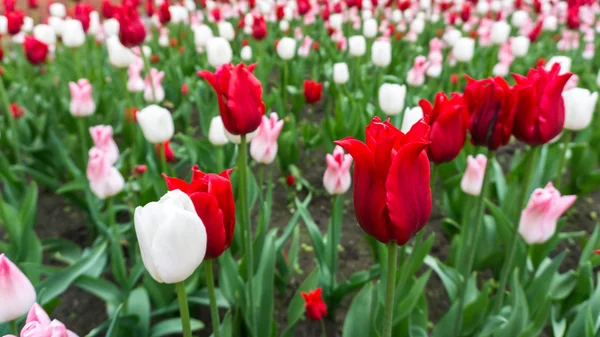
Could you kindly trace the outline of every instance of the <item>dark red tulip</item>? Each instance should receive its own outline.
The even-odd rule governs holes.
[[[289,187],[294,187],[296,184],[296,180],[295,176],[291,173],[287,175],[286,181],[286,185]]]
[[[254,39],[258,40],[262,40],[266,37],[267,33],[267,26],[264,17],[261,15],[255,15],[254,18],[252,28],[252,35]]]
[[[169,4],[167,0],[163,1],[161,5],[159,6],[158,13],[159,20],[163,25],[167,23],[171,20],[171,16],[169,8]]]
[[[129,47],[139,46],[146,39],[146,32],[145,27],[140,18],[134,3],[128,1],[121,7],[114,7],[116,10],[114,14],[120,25],[119,30],[119,39],[124,46]]]
[[[567,22],[566,21],[568,28],[569,28],[573,30],[578,30],[580,26],[579,7],[573,7],[568,9]]]
[[[496,150],[499,147],[508,143],[512,132],[514,119],[514,106],[515,96],[513,91],[505,80],[500,77],[475,80],[468,78],[468,83],[464,91],[464,99],[469,117],[469,126],[472,143],[479,146],[485,146],[492,150]]]
[[[285,5],[277,5],[276,10],[276,15],[278,20],[282,20],[285,16]]]
[[[85,3],[79,3],[74,6],[74,15],[75,19],[79,20],[82,24],[83,29],[87,32],[89,28],[90,24],[90,14],[94,9],[91,4]]]
[[[16,0],[4,0],[4,10],[6,14],[15,10],[16,6]]]
[[[460,16],[463,22],[467,22],[470,19],[471,15],[471,8],[472,8],[470,3],[464,3],[461,11]]]
[[[38,5],[37,0],[30,0],[26,1],[28,2],[28,7],[31,9],[37,9],[38,7]]]
[[[334,142],[346,150],[354,159],[354,205],[357,222],[366,233],[382,243],[394,242],[399,245],[403,245],[425,225],[431,213],[432,204],[430,183],[430,166],[426,151],[429,142],[428,137],[429,127],[423,120],[417,121],[406,135],[388,121],[383,122],[375,116],[366,129],[366,144],[351,137]]]
[[[30,36],[26,36],[23,44],[26,57],[31,64],[35,65],[39,64],[44,63],[47,57],[49,51],[48,46],[44,43]]]
[[[152,17],[154,15],[155,11],[154,4],[154,0],[147,0],[145,4],[146,14],[147,12],[148,17]]]
[[[245,135],[254,131],[258,128],[262,120],[265,110],[265,105],[262,99],[262,94],[263,90],[260,81],[252,74],[256,64],[247,66],[242,63],[235,66],[228,64],[218,67],[214,74],[206,70],[198,72],[198,75],[208,81],[215,91],[218,99],[220,113],[226,130],[235,135]]]
[[[103,16],[108,19],[112,18],[114,15],[114,9],[112,4],[110,0],[103,0],[101,9],[102,15]],[[148,0],[148,2],[152,2],[152,0]]]
[[[528,33],[528,37],[531,42],[536,42],[539,37],[541,33],[543,25],[543,18],[540,18],[532,30]]]
[[[22,25],[23,27],[24,21],[24,15],[22,11],[15,10],[10,12],[6,13],[7,25],[7,30],[9,34],[14,35],[18,34],[21,30]]]
[[[412,6],[410,1],[399,1],[398,4],[398,8],[400,11],[404,11]]]
[[[516,94],[515,117],[513,132],[516,138],[530,145],[539,145],[544,144],[556,137],[564,127],[565,110],[562,92],[566,83],[572,75],[570,72],[559,76],[560,68],[560,64],[554,64],[549,72],[542,67],[528,71],[527,77],[516,74],[512,74],[518,84],[514,87]]]
[[[297,5],[298,13],[302,16],[303,16],[310,11],[311,7],[311,5],[309,1],[307,0],[295,0],[297,1]]]
[[[435,97],[433,106],[429,101],[422,99],[419,103],[425,117],[425,121],[430,125],[430,132],[429,136],[431,143],[427,149],[427,153],[430,160],[437,164],[452,161],[459,154],[463,147],[466,139],[466,133],[468,122],[463,97],[454,92],[449,100],[444,92],[438,92]]]
[[[196,212],[202,221],[206,229],[207,239],[207,243],[206,258],[218,258],[225,250],[229,248],[233,239],[235,228],[235,206],[232,188],[229,175],[232,170],[226,170],[219,174],[207,174],[199,170],[197,166],[192,167],[193,173],[191,183],[175,178],[171,178],[163,174],[169,190],[179,189],[190,197],[194,205]]]
[[[320,287],[316,289],[307,293],[305,292],[300,292],[305,302],[305,313],[307,317],[311,320],[315,321],[319,321],[323,319],[327,314],[327,307],[322,297],[322,289]]]
[[[313,80],[305,80],[304,82],[303,91],[305,98],[306,103],[313,104],[318,102],[321,98],[323,86],[323,84]]]

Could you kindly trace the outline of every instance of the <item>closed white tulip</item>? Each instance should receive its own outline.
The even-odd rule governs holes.
[[[598,92],[591,93],[588,89],[580,88],[574,88],[562,93],[562,96],[564,100],[565,110],[565,119],[564,128],[570,130],[576,131],[584,129],[591,123],[598,98]]]
[[[186,24],[186,26],[189,22],[189,13],[187,8],[183,6],[177,5],[171,5],[173,6],[169,6],[169,12],[171,16],[171,23],[177,24],[178,23]]]
[[[597,76],[596,83],[599,88],[600,86],[600,71],[599,71]]]
[[[515,27],[519,28],[523,26],[528,20],[529,16],[527,12],[523,10],[516,10],[512,15],[511,20],[511,24]]]
[[[66,8],[64,4],[55,2],[49,5],[49,9],[50,15],[55,17],[64,18],[66,15]]]
[[[122,45],[118,37],[119,36],[111,36],[106,43],[109,59],[110,64],[115,67],[120,68],[127,68],[130,64],[134,62],[135,56],[131,50]]]
[[[457,40],[453,47],[452,51],[453,55],[457,61],[462,62],[470,62],[474,55],[475,41],[471,38],[466,37],[462,37]]]
[[[336,84],[345,84],[349,79],[349,71],[348,67],[346,63],[341,62],[339,63],[335,63],[333,67],[333,79]]]
[[[207,238],[205,226],[196,212],[192,200],[186,194],[179,190],[173,190],[164,195],[158,202],[152,202],[142,207],[137,207],[134,214],[134,221],[136,233],[139,243],[143,263],[149,273],[157,282],[170,284],[184,281],[194,272],[203,260],[206,252],[207,244]]]
[[[7,31],[8,25],[8,21],[6,17],[7,16],[0,15],[0,34],[2,34],[3,35],[8,33],[8,29]]]
[[[154,144],[162,144],[171,139],[174,133],[174,125],[172,115],[168,110],[157,105],[150,105],[137,113],[137,120],[147,141]]]
[[[225,135],[228,140],[232,143],[237,145],[241,144],[241,136],[239,135],[234,135],[230,133],[225,129]],[[246,134],[246,142],[250,142],[255,138],[258,133],[258,129],[256,129],[256,130],[248,134]]]
[[[342,30],[343,18],[341,14],[331,14],[329,19],[330,27],[336,30]]]
[[[62,18],[52,16],[48,18],[48,24],[52,27],[54,31],[56,36],[61,36],[63,31],[63,27],[64,21]]]
[[[211,119],[208,138],[211,143],[216,146],[222,146],[228,143],[229,141],[226,135],[226,131],[221,116],[216,116]]]
[[[378,67],[387,67],[391,62],[391,45],[389,41],[385,40],[378,40],[373,43],[371,51],[371,58],[374,65]]]
[[[452,28],[444,33],[443,38],[444,41],[448,46],[453,47],[456,43],[462,36],[462,33],[457,29]]]
[[[281,32],[286,33],[290,28],[289,22],[286,20],[281,20],[279,23],[279,28]]]
[[[387,115],[397,115],[401,113],[404,107],[406,94],[406,85],[383,83],[379,89],[378,94],[378,99],[379,105],[382,111]]]
[[[421,107],[417,106],[416,107],[410,108],[407,107],[404,114],[402,123],[401,130],[403,133],[407,133],[412,127],[416,123],[423,118],[423,111]]]
[[[411,31],[417,34],[421,34],[424,30],[425,26],[425,22],[424,19],[418,18],[414,20],[413,20],[410,25],[410,31]]]
[[[62,39],[63,43],[66,47],[73,48],[82,46],[85,42],[86,37],[80,20],[68,19],[64,21],[63,28]]]
[[[218,27],[219,36],[224,38],[229,41],[232,41],[235,37],[235,31],[231,23],[227,21],[223,21],[219,22]]]
[[[358,57],[362,57],[366,52],[366,41],[363,35],[355,35],[355,36],[351,36],[348,40],[349,49],[349,53],[351,56]]]
[[[490,8],[490,6],[488,2],[486,1],[478,1],[476,6],[476,10],[478,14],[483,15],[487,14],[489,12]]]
[[[281,59],[286,60],[290,60],[294,57],[296,48],[296,42],[297,41],[292,38],[288,37],[283,37],[278,43],[276,49],[277,53]]]
[[[231,47],[229,43],[225,38],[221,37],[214,37],[208,41],[206,46],[207,56],[209,64],[215,68],[224,64],[231,62],[233,54]]]
[[[555,31],[557,28],[558,24],[558,20],[556,16],[551,15],[546,17],[545,16],[542,26],[542,30],[545,31]]]
[[[106,39],[112,36],[117,36],[119,33],[120,27],[119,23],[116,19],[112,18],[104,21],[102,25],[103,25],[103,32]]]
[[[546,63],[545,68],[546,70],[550,70],[553,66],[553,65],[557,63],[560,64],[560,70],[559,74],[561,75],[570,72],[571,68],[572,62],[571,58],[567,56],[555,56],[550,58],[550,60]]]
[[[252,49],[249,45],[245,45],[247,46],[242,47],[240,55],[242,60],[247,61],[251,59],[252,59]]]
[[[397,23],[398,23],[402,20],[403,16],[402,12],[400,10],[396,9],[394,10],[393,10],[391,18],[392,22]]]
[[[527,55],[529,46],[530,46],[530,41],[528,37],[524,36],[519,36],[514,38],[513,38],[511,42],[511,49],[513,56],[518,57],[523,57]]]
[[[33,29],[33,34],[35,38],[44,43],[50,46],[55,45],[56,41],[56,35],[54,31],[50,25],[44,24],[37,24]]]
[[[31,17],[27,16],[26,15],[23,19],[23,24],[21,28],[21,31],[25,33],[31,33],[34,27],[34,21]]]
[[[491,29],[491,34],[490,38],[492,43],[499,45],[504,43],[507,42],[510,34],[510,26],[507,22],[503,21],[498,21],[494,23],[493,22]]]
[[[377,35],[378,25],[376,19],[372,18],[365,21],[364,20],[363,27],[363,35],[367,38],[373,38]]]
[[[101,22],[100,21],[100,16],[98,12],[97,11],[93,11],[89,13],[90,21],[87,33],[89,34],[96,35],[100,29]]]
[[[193,28],[194,38],[194,42],[197,48],[204,48],[206,47],[209,40],[213,38],[213,33],[210,27],[206,25],[200,25],[198,26],[194,26]]]

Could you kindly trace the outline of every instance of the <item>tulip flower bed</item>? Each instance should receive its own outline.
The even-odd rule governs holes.
[[[174,1],[104,0],[100,9],[82,1],[68,6],[56,2],[41,9],[34,0],[24,4],[4,0],[0,31],[3,36],[0,57],[0,336],[55,337],[92,336],[336,337],[447,336],[600,336],[600,228],[596,222],[600,206],[600,121],[594,117],[600,84],[600,3],[586,0],[406,0]]]

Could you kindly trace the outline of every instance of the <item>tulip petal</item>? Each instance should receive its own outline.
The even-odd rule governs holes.
[[[190,197],[195,206],[196,212],[204,224],[206,231],[207,239],[206,258],[215,258],[221,255],[224,250],[228,248],[226,228],[224,226],[224,217],[217,201],[214,196],[208,193],[201,192],[190,195]]]

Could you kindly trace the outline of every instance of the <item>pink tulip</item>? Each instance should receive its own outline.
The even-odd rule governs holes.
[[[326,190],[329,194],[336,195],[343,194],[350,188],[351,182],[350,167],[353,161],[352,157],[344,152],[343,148],[339,146],[336,146],[332,154],[327,154],[326,157],[327,167],[323,179],[323,184]]]
[[[540,188],[536,189],[532,194],[526,207],[521,214],[518,230],[524,241],[530,244],[539,244],[545,242],[553,236],[556,230],[557,221],[564,212],[576,201],[576,195],[561,196],[559,192],[550,181],[544,189]]]
[[[165,75],[165,73],[154,68],[150,69],[150,76],[146,76],[145,81],[144,94],[144,98],[146,102],[151,102],[158,103],[163,101],[165,97],[165,92],[163,88],[161,83]]]
[[[119,157],[119,151],[118,147],[113,138],[113,130],[112,126],[104,125],[97,125],[99,126],[90,127],[89,131],[94,143],[95,147],[99,148],[100,150],[104,151],[108,161],[112,165],[116,163]]]
[[[134,61],[129,66],[127,71],[128,75],[127,88],[129,92],[135,93],[143,91],[145,84],[143,79],[141,76],[141,72],[143,68],[143,60],[137,56]]]
[[[498,56],[499,61],[493,68],[493,74],[496,76],[501,76],[503,77],[508,75],[510,67],[515,58],[512,53],[512,49],[510,43],[508,42],[501,45]]]
[[[298,50],[298,55],[302,57],[308,57],[312,48],[313,40],[309,35],[305,36],[301,45]]]
[[[425,80],[425,74],[430,64],[425,56],[420,55],[415,58],[413,67],[407,72],[407,78],[406,80],[407,84],[414,87],[418,87],[424,84]]]
[[[78,117],[83,117],[91,115],[95,112],[96,106],[92,96],[92,86],[87,79],[81,79],[77,82],[69,82],[69,87],[71,94],[70,111],[73,116]]]
[[[482,188],[486,168],[487,160],[484,154],[480,154],[475,157],[469,155],[467,159],[467,167],[461,181],[461,189],[466,193],[475,196],[479,196]]]
[[[26,323],[20,334],[20,337],[78,337],[76,334],[68,330],[64,324],[57,320],[51,320],[45,311],[39,304],[35,303],[31,308],[27,317]]]
[[[255,138],[251,141],[250,148],[250,154],[255,161],[262,164],[269,164],[273,162],[277,153],[278,148],[277,139],[283,127],[284,121],[278,119],[277,113],[271,113],[269,118],[265,116],[262,117],[262,121],[258,129],[258,132]]]
[[[90,187],[92,191],[98,198],[103,199],[116,195],[124,188],[124,179],[121,174],[110,162],[106,153],[102,150],[94,146],[89,152],[89,159],[87,169],[87,177],[90,183]]]
[[[0,324],[14,320],[22,315],[26,314],[36,300],[36,293],[31,283],[25,275],[20,271],[18,267],[7,258],[4,253],[0,255]]]

